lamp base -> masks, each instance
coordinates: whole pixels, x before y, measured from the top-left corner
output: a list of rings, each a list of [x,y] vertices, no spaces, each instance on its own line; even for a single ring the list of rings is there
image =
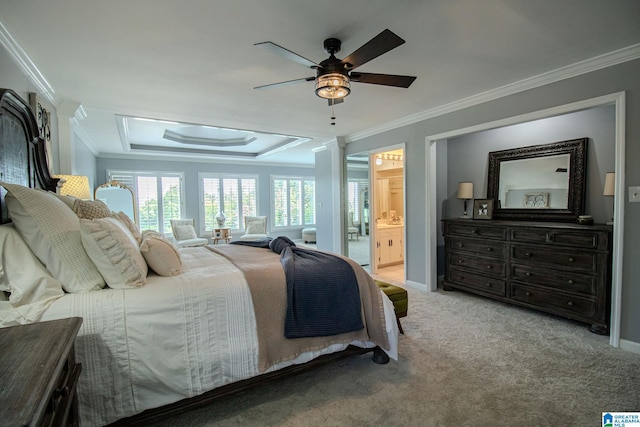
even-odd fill
[[[465,213],[461,216],[459,217],[462,219],[471,219],[471,217],[466,213]]]

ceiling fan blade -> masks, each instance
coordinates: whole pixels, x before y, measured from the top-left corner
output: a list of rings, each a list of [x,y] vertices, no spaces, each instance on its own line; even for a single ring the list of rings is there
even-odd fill
[[[281,56],[289,60],[310,68],[316,68],[320,65],[298,54],[267,40],[266,42],[255,43],[254,46],[257,46],[265,48],[276,54]]]
[[[307,78],[302,78],[286,81],[270,84],[254,87],[254,89],[267,89],[275,87],[282,86],[304,82],[310,81],[314,81],[316,77],[305,77]]]
[[[339,104],[344,102],[344,98],[334,98],[332,99],[328,99],[328,103],[329,107]]]
[[[349,64],[349,69],[354,69],[395,48],[405,43],[405,41],[390,30],[386,29],[366,43],[350,55],[343,59],[341,63]]]
[[[366,83],[373,84],[406,88],[410,86],[416,78],[415,76],[393,75],[388,74],[366,73],[352,72],[349,77],[352,82]]]

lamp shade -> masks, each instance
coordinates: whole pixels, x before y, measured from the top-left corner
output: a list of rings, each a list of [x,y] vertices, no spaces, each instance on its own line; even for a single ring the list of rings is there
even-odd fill
[[[605,178],[604,188],[603,195],[606,196],[614,196],[615,194],[615,172],[607,172]]]
[[[62,195],[66,195],[81,199],[91,199],[91,193],[89,185],[89,181],[87,176],[69,175],[54,175],[54,178],[60,179],[61,186],[58,192]]]
[[[458,192],[457,197],[460,199],[472,199],[473,197],[473,183],[471,182],[459,182],[458,187]]]

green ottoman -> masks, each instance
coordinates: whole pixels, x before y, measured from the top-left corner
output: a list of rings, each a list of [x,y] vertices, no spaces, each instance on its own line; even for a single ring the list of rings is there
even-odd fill
[[[399,318],[407,316],[408,304],[408,294],[406,290],[398,286],[392,285],[388,283],[377,280],[375,280],[376,285],[389,297],[393,304],[397,322],[400,333],[404,334]]]

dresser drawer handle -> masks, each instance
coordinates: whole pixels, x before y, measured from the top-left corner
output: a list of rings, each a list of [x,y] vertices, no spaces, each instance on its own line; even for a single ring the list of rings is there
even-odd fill
[[[488,252],[492,252],[493,250],[493,248],[489,247],[487,249]]]
[[[491,283],[487,283],[486,286],[488,287],[492,287],[492,284]]]
[[[527,252],[524,254],[528,257],[531,257],[532,255],[532,253],[531,252]]]
[[[473,229],[472,231],[471,229],[471,234],[478,234],[478,230],[477,229]]]
[[[525,275],[529,277],[533,275],[529,272],[526,272]]]
[[[463,245],[465,244],[459,243],[458,242],[457,247],[461,248],[465,246]]]
[[[570,307],[574,306],[574,303],[571,301],[569,301],[568,304],[568,306],[572,306]]]
[[[462,264],[464,261],[465,260],[459,259],[458,262],[460,264]]]
[[[531,296],[531,293],[529,292],[525,292],[526,297],[527,296]]]
[[[575,262],[575,259],[572,257],[571,257],[567,260],[570,262]]]
[[[574,280],[569,279],[568,282],[568,284],[574,284]]]
[[[487,269],[491,270],[493,267],[492,265],[487,265]]]

